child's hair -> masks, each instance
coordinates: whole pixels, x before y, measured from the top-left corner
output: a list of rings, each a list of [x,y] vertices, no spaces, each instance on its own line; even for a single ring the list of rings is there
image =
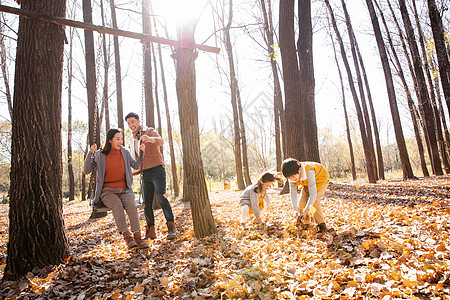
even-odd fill
[[[254,192],[258,193],[262,191],[262,185],[263,183],[272,182],[278,181],[279,179],[276,174],[274,174],[270,172],[266,172],[262,174],[258,180],[258,181],[254,188]]]
[[[122,131],[123,130],[119,129],[112,128],[108,130],[106,137],[105,145],[102,147],[102,151],[101,152],[106,155],[108,155],[111,150],[112,146],[111,145],[110,140],[112,140],[117,133],[121,133],[122,135]]]
[[[298,173],[299,171],[300,166],[300,162],[297,160],[293,158],[286,158],[282,163],[282,167],[281,165],[282,171],[282,173],[285,178],[287,178]]]

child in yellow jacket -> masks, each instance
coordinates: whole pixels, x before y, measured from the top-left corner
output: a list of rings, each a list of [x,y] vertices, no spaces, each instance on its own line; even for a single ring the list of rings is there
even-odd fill
[[[324,218],[321,203],[329,183],[329,174],[325,167],[321,164],[316,162],[299,162],[297,159],[289,158],[282,162],[282,170],[283,176],[289,180],[290,186],[290,196],[294,211],[301,213],[301,218],[306,218],[308,216],[311,205],[315,208],[314,218],[319,228],[319,233],[326,233],[327,229]],[[299,207],[297,201],[297,186],[302,187],[302,192],[300,200]]]

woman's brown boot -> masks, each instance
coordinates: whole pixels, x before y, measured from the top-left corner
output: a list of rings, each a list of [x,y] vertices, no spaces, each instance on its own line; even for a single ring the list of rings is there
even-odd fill
[[[149,246],[147,242],[143,240],[142,240],[140,231],[135,231],[137,232],[133,232],[133,234],[134,240],[137,245],[138,250],[139,249],[142,249],[149,248]]]
[[[156,235],[155,226],[146,226],[146,229],[145,240],[149,239],[149,238],[153,240],[156,239]]]
[[[122,234],[126,243],[128,248],[131,249],[136,248],[137,246],[137,244],[134,239],[130,231],[124,231],[126,232],[122,232]]]

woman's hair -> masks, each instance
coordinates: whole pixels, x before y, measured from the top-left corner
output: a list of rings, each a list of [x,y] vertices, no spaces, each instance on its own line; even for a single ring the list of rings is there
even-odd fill
[[[258,181],[253,190],[254,190],[254,192],[258,193],[262,191],[262,184],[265,183],[270,182],[274,182],[280,180],[277,176],[277,175],[270,172],[266,172],[262,174],[258,180]]]
[[[112,140],[117,133],[121,133],[122,135],[122,131],[123,130],[119,129],[111,128],[113,129],[109,129],[106,136],[106,140],[104,145],[102,148],[102,153],[106,155],[108,155],[111,150],[112,146],[111,145],[110,140]]]

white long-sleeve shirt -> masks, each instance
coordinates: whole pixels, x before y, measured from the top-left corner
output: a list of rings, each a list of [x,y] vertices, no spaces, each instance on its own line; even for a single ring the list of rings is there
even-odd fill
[[[300,175],[300,179],[298,180],[302,180],[307,179],[308,184],[309,198],[305,208],[305,210],[308,209],[313,205],[317,198],[316,175],[314,170],[309,170],[307,174],[303,165],[304,164],[301,164]],[[290,187],[290,196],[293,208],[293,209],[297,211],[298,209],[297,190],[297,186],[295,181],[289,181]]]
[[[250,206],[256,218],[259,218],[260,216],[259,199],[261,195],[261,193],[255,193],[254,189],[257,183],[254,183],[246,188],[239,198],[241,206],[246,205]],[[266,206],[269,207],[270,205],[270,200],[265,190],[262,193],[263,200]]]

